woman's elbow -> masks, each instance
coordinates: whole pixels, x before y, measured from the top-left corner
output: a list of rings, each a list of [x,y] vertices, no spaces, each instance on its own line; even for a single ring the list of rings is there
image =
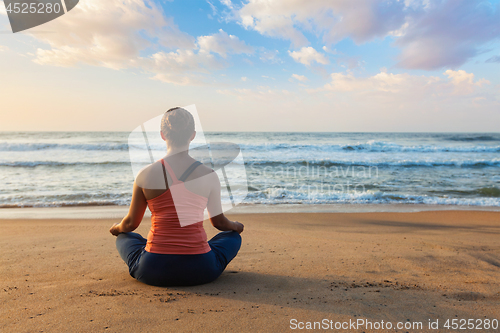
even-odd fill
[[[225,224],[225,218],[223,214],[220,214],[216,216],[210,218],[210,220],[213,226],[218,229],[224,226]]]
[[[210,221],[213,227],[217,228],[218,229],[219,229],[221,225],[219,221],[212,219]]]
[[[122,232],[130,232],[135,230],[138,226],[140,222],[139,220],[139,223],[129,216],[127,216],[123,219],[122,224]]]

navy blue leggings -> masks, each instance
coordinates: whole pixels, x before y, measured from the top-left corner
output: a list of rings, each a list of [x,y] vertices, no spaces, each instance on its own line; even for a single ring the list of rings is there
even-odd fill
[[[237,254],[241,245],[241,237],[236,231],[225,231],[219,233],[211,239],[208,243],[211,249],[208,253],[191,255],[165,254],[156,254],[145,251],[147,240],[137,233],[122,233],[117,236],[116,244],[119,254],[128,266],[130,275],[139,281],[150,285],[159,286],[184,286],[204,284],[214,281],[218,277],[219,277],[228,264]]]

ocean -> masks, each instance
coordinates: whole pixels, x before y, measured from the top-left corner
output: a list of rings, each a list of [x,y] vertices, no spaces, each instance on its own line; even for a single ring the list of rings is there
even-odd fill
[[[234,176],[232,181],[248,189],[244,204],[392,204],[396,203],[474,206],[500,206],[500,133],[340,133],[230,132],[226,133],[204,132],[207,142],[229,142],[239,145],[243,159],[233,163],[244,163],[243,173]],[[126,205],[130,204],[132,185],[134,177],[129,155],[128,132],[1,132],[0,137],[0,208],[19,207],[42,207]],[[160,152],[164,147],[151,147]]]

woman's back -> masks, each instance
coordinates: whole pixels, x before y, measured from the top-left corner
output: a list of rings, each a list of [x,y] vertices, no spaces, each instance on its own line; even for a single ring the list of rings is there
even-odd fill
[[[147,239],[146,251],[153,253],[166,254],[200,254],[210,251],[207,241],[207,236],[203,227],[204,210],[207,206],[208,198],[187,188],[185,182],[200,163],[196,162],[191,164],[179,179],[170,165],[165,160],[161,160],[166,190],[161,194],[146,201],[152,214],[151,220],[152,224]],[[194,178],[190,182],[204,184]],[[171,179],[170,183],[167,178]]]

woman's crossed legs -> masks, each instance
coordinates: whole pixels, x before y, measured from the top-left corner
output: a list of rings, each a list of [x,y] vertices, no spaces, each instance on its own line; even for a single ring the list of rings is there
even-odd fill
[[[219,233],[208,242],[212,251],[204,254],[187,255],[169,254],[157,254],[148,252],[144,250],[147,240],[140,235],[132,232],[119,234],[116,241],[116,245],[119,253],[122,258],[128,266],[130,275],[139,281],[148,284],[158,286],[170,286],[195,285],[207,283],[212,281],[219,277],[228,264],[237,254],[241,245],[241,237],[236,231],[225,231]]]

